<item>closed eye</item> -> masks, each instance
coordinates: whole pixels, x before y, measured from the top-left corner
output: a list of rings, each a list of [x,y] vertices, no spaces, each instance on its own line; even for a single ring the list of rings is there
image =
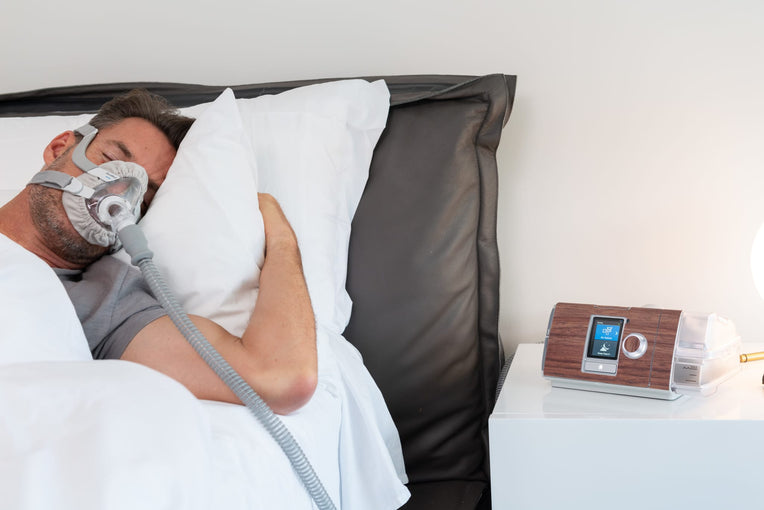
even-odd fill
[[[123,142],[116,140],[105,140],[101,147],[103,156],[109,161],[115,160],[124,161],[133,161],[134,157],[132,153]]]

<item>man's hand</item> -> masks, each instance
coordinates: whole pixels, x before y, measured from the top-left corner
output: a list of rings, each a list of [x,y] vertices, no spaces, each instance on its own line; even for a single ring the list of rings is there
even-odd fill
[[[258,199],[260,211],[263,218],[266,242],[266,252],[273,243],[283,242],[297,243],[296,237],[292,228],[278,203],[272,195],[262,193],[258,193]]]

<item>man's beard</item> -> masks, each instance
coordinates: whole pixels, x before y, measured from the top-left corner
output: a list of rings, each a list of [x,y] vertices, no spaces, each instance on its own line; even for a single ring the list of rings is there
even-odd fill
[[[60,257],[70,263],[79,266],[86,266],[98,259],[106,252],[107,248],[91,244],[79,235],[70,222],[64,209],[61,197],[62,191],[57,190],[40,185],[29,185],[29,204],[32,220],[47,247]],[[55,170],[59,168],[62,158],[67,156],[69,149],[49,165],[45,170]]]

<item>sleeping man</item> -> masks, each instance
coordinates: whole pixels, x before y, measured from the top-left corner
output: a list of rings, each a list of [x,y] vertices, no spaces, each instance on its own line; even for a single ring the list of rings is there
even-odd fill
[[[138,270],[111,257],[103,257],[110,248],[87,241],[73,223],[64,205],[66,192],[34,182],[28,185],[0,210],[0,233],[36,255],[54,269],[63,283],[75,307],[94,357],[98,359],[123,359],[143,364],[171,376],[185,386],[198,398],[239,403],[238,399],[191,347],[152,295]],[[271,196],[260,194],[259,203],[265,229],[266,255],[259,282],[259,295],[248,326],[241,338],[235,337],[214,322],[198,316],[190,317],[197,327],[228,362],[278,414],[290,413],[307,403],[317,386],[316,328],[296,238],[278,203]],[[141,205],[145,209],[164,180],[180,143],[194,120],[181,115],[161,98],[143,91],[134,91],[107,102],[90,122],[97,131],[92,138],[69,130],[57,136],[44,148],[44,171],[58,171],[74,177],[83,175],[82,162],[77,156],[78,147],[91,167],[111,161],[133,162],[144,168],[148,178],[148,189]]]

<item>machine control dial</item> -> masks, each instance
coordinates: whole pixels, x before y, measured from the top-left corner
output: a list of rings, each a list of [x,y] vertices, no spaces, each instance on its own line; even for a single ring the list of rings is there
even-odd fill
[[[624,355],[631,359],[639,359],[647,352],[647,340],[645,336],[640,333],[631,333],[625,337],[622,343],[622,351]]]

